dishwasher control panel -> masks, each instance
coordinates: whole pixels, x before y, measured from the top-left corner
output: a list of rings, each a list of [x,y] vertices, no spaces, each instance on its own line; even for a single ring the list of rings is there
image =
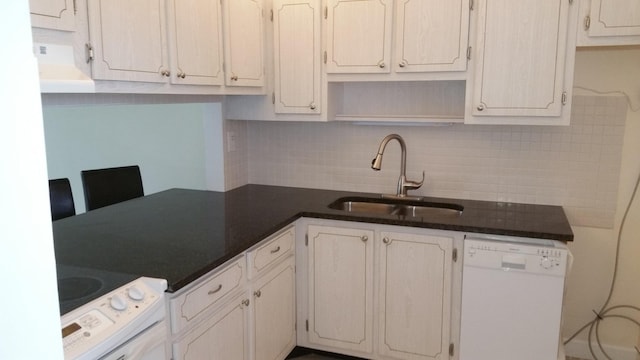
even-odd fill
[[[525,271],[531,273],[537,273],[551,275],[564,276],[566,272],[568,250],[561,242],[545,243],[545,245],[537,245],[526,243],[465,239],[464,246],[464,266],[470,266],[492,268],[497,268],[507,271]]]

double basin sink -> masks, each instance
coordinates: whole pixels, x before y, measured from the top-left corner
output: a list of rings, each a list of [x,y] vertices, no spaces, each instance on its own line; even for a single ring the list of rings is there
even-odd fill
[[[353,213],[396,216],[403,218],[413,217],[417,218],[440,217],[455,218],[460,216],[465,208],[461,205],[452,203],[442,203],[417,200],[409,200],[397,198],[350,197],[342,197],[328,205],[329,208]]]

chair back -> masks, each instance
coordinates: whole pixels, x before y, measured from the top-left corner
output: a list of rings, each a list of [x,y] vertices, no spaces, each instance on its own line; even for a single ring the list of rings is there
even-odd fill
[[[73,197],[71,187],[68,178],[57,179],[49,180],[49,190],[51,211],[52,219],[53,221],[76,215]]]
[[[126,166],[124,167],[107,168],[81,171],[86,208],[89,211],[128,200],[144,196],[143,186],[139,166]]]

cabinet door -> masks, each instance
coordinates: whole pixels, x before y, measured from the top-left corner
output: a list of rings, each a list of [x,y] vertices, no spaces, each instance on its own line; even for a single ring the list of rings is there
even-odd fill
[[[225,306],[210,316],[208,320],[200,325],[181,340],[173,345],[173,358],[177,360],[215,360],[222,359],[249,360],[248,351],[249,347],[247,326],[248,320],[248,308],[250,300],[244,294],[235,298]]]
[[[166,33],[165,0],[88,0],[89,23],[90,37],[94,52],[92,68],[93,79],[153,82],[167,82],[170,75],[167,58],[166,47]]]
[[[264,86],[264,13],[262,0],[225,0],[224,5],[224,34],[225,44],[226,86]]]
[[[309,225],[308,230],[309,270],[309,342],[341,349],[355,350],[370,353],[372,349],[372,307],[373,285],[372,275],[373,267],[373,231],[365,230]]]
[[[253,288],[254,320],[253,360],[275,360],[284,359],[295,346],[296,342],[295,323],[295,267],[293,257],[291,257],[257,281]]]
[[[169,0],[168,7],[169,29],[169,40],[171,59],[171,82],[177,84],[208,85],[222,85],[224,81],[224,73],[222,67],[223,58],[222,35],[222,20],[220,2],[216,0]]]
[[[589,36],[635,36],[640,35],[640,2],[636,0],[591,0],[591,5],[589,27],[588,32]]]
[[[467,58],[469,15],[469,0],[397,0],[396,5],[395,42],[395,60],[393,65],[396,72],[446,71],[461,71],[466,70]]]
[[[56,30],[75,31],[75,11],[74,0],[30,0],[29,3],[30,7],[31,21],[33,27],[47,28]]]
[[[391,0],[329,0],[326,14],[327,22],[327,30],[326,69],[328,73],[389,73],[390,55],[392,10]]]
[[[453,238],[444,236],[407,234],[386,232],[381,232],[382,243],[379,254],[380,258],[379,338],[379,347],[381,354],[395,358],[411,360],[416,359],[448,359],[451,315],[451,283]]]
[[[275,113],[293,113],[314,114],[320,112],[320,91],[321,87],[320,80],[320,51],[320,0],[274,0],[274,9],[275,97]]]
[[[567,35],[569,23],[569,1],[509,0],[482,0],[477,3],[477,32],[475,62],[475,72],[472,101],[472,116],[560,116],[567,94],[563,95],[564,90],[565,60],[567,52]]]

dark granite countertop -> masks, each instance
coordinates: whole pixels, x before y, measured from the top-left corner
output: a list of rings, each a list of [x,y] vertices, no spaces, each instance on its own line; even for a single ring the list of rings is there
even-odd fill
[[[248,185],[226,192],[172,189],[53,222],[56,260],[59,264],[84,267],[135,275],[162,278],[168,280],[168,292],[174,292],[249,248],[298,218],[305,217],[387,224],[480,233],[572,241],[573,234],[562,207],[554,206],[446,199],[427,198],[428,201],[454,203],[464,206],[464,212],[458,217],[432,218],[430,222],[419,218],[404,218],[388,215],[364,215],[329,209],[327,205],[340,197],[351,196],[380,196],[375,194],[257,185]]]

